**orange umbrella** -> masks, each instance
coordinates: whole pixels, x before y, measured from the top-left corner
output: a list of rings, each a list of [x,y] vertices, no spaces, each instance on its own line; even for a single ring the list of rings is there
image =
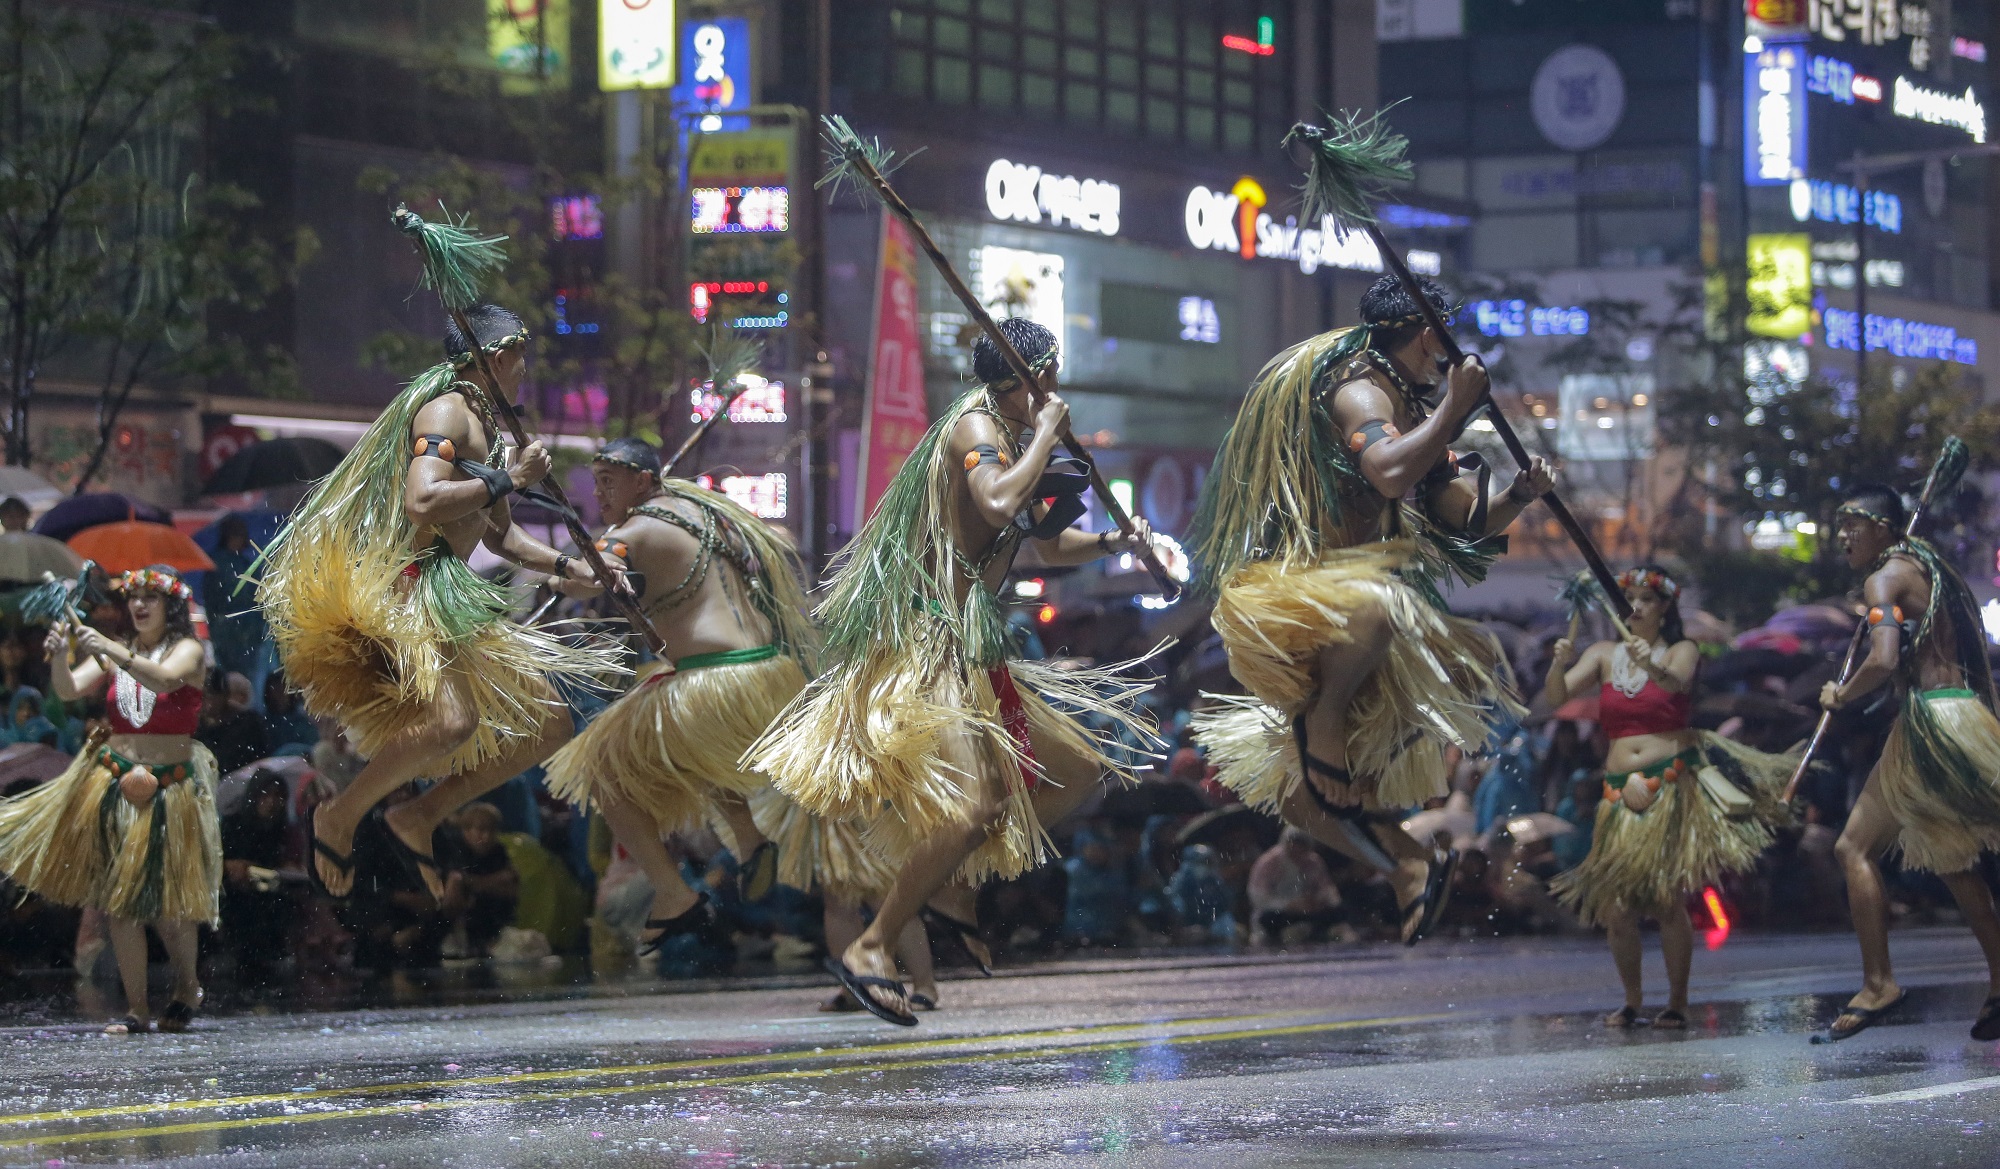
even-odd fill
[[[212,570],[217,566],[190,537],[171,526],[128,519],[127,521],[95,526],[76,533],[66,542],[79,556],[96,561],[107,573],[116,574],[156,565],[166,565],[183,572]]]

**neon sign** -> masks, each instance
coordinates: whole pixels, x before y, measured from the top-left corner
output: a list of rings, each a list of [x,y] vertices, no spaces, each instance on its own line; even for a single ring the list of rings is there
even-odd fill
[[[784,383],[752,374],[739,375],[744,390],[730,405],[727,419],[732,423],[781,423],[787,421]],[[689,398],[689,422],[700,423],[712,417],[722,400],[714,390],[712,381],[704,381],[691,388]]]
[[[683,53],[691,65],[688,75],[673,91],[676,99],[701,115],[698,126],[704,133],[724,129],[721,114],[747,109],[751,103],[749,26],[742,17],[719,17],[689,23],[684,34]]]
[[[1905,76],[1898,76],[1894,82],[1892,108],[1895,115],[1931,124],[1955,127],[1966,131],[1976,143],[1984,143],[1986,139],[1986,119],[1983,106],[1969,87],[1959,96],[1918,86]]]
[[[690,189],[691,231],[697,234],[743,232],[772,233],[788,231],[788,189],[782,186],[754,187],[711,187]]]
[[[1901,234],[1902,209],[1899,197],[1890,192],[1878,190],[1860,191],[1848,185],[1829,181],[1800,179],[1793,182],[1790,192],[1791,211],[1795,219],[1801,222],[1811,219],[1840,224],[1864,223],[1888,234]]]
[[[551,198],[548,202],[551,224],[551,238],[556,241],[570,241],[598,239],[603,237],[603,224],[599,197],[594,194]]]
[[[1178,307],[1181,340],[1215,345],[1221,341],[1219,316],[1212,300],[1195,296],[1188,296],[1179,298]]]
[[[1808,92],[1823,94],[1843,104],[1852,104],[1854,100],[1855,69],[1851,64],[1834,58],[1815,56],[1808,57],[1805,73],[1805,85]]]
[[[1184,206],[1184,225],[1190,245],[1202,250],[1232,251],[1246,259],[1263,258],[1295,261],[1304,273],[1311,274],[1323,266],[1362,271],[1383,271],[1383,261],[1373,242],[1363,233],[1339,233],[1331,216],[1323,217],[1317,227],[1301,226],[1293,216],[1279,222],[1263,210],[1268,200],[1260,184],[1246,175],[1225,194],[1199,185],[1191,190]]]
[[[1258,18],[1256,40],[1237,35],[1225,35],[1221,37],[1221,44],[1224,48],[1256,56],[1271,56],[1275,53],[1274,37],[1275,27],[1273,18],[1265,16]]]
[[[990,165],[984,178],[988,211],[998,220],[1040,224],[1046,217],[1049,222],[1104,236],[1115,236],[1119,230],[1121,193],[1118,185],[1094,179],[1044,173],[1039,167],[1020,165],[1001,158]]]
[[[1978,347],[1976,338],[1960,336],[1951,326],[1872,314],[1867,315],[1865,325],[1866,346],[1869,351],[1885,350],[1898,357],[1949,361],[1965,365],[1978,365]],[[1822,312],[1825,341],[1830,349],[1858,350],[1862,331],[1854,312],[1828,306]]]
[[[623,90],[663,88],[673,84],[675,71],[674,36],[677,27],[674,0],[600,0],[598,14],[600,35],[599,54],[600,89],[606,92]]]
[[[724,476],[719,481],[708,475],[697,476],[694,482],[706,489],[717,490],[762,519],[777,520],[787,518],[788,490],[787,476],[783,473],[774,472],[758,475],[742,475]]]
[[[1590,314],[1579,306],[1561,307],[1528,306],[1522,299],[1506,300],[1482,300],[1469,303],[1462,314],[1481,334],[1491,337],[1550,336],[1580,336],[1589,334]]]
[[[1802,176],[1805,167],[1807,142],[1806,55],[1801,44],[1790,42],[1767,43],[1752,37],[1745,46],[1756,45],[1744,70],[1745,152],[1745,182],[1749,185],[1782,185]]]

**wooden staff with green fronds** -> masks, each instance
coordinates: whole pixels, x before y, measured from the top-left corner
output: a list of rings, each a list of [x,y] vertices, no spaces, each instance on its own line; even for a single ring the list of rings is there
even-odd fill
[[[660,473],[661,479],[673,473],[674,469],[727,413],[733,404],[748,388],[743,376],[754,372],[763,351],[763,343],[736,331],[723,329],[718,324],[711,334],[709,345],[700,349],[709,366],[711,385],[719,398],[716,408],[663,464]]]
[[[414,239],[422,258],[425,284],[434,289],[463,336],[484,379],[483,389],[494,416],[503,419],[518,449],[531,442],[513,404],[504,400],[492,361],[466,316],[466,309],[479,302],[481,278],[505,259],[499,245],[506,237],[480,237],[460,224],[429,223],[401,204],[392,215],[393,225]],[[627,584],[620,578],[615,582],[607,564],[556,477],[551,475],[538,486],[555,504],[581,557],[590,568],[617,610],[638,630],[654,655],[664,657],[666,644]]]
[[[1910,512],[1903,536],[1905,540],[1914,537],[1920,522],[1934,503],[1955,493],[1969,465],[1969,450],[1961,439],[1954,435],[1946,438],[1938,455],[1927,475],[1916,507]],[[1831,710],[1823,710],[1801,758],[1783,792],[1783,799],[1787,804],[1792,800],[1824,738],[1835,712]],[[1851,677],[1860,659],[1860,652],[1871,627],[1864,616],[1857,621],[1836,683],[1843,686]]]
[[[816,185],[838,188],[847,184],[878,200],[907,225],[916,241],[931,260],[946,283],[1022,383],[1028,387],[1038,409],[1045,397],[1039,378],[1004,335],[909,206],[885,177],[893,170],[892,156],[875,141],[862,139],[839,115],[822,117],[824,134],[830,146],[828,171]],[[1066,425],[1060,439],[1067,452],[1086,466],[1094,492],[1110,517],[1126,538],[1135,538],[1133,521],[1109,488],[1089,451],[1080,444]],[[1182,583],[1174,579],[1151,546],[1134,540],[1134,551],[1168,602],[1178,599]]]
[[[1404,156],[1408,140],[1390,131],[1379,112],[1365,116],[1351,113],[1333,117],[1327,126],[1298,122],[1282,141],[1285,148],[1302,142],[1310,152],[1303,201],[1304,218],[1311,223],[1330,216],[1339,231],[1362,231],[1372,240],[1383,260],[1440,339],[1452,363],[1462,362],[1465,354],[1403,260],[1381,233],[1374,206],[1389,183],[1410,181],[1414,172]],[[1585,529],[1553,490],[1541,497],[1577,548],[1601,586],[1612,613],[1629,617],[1630,607],[1609,568]],[[1490,400],[1490,393],[1484,409],[1513,460],[1523,469],[1530,465],[1530,455],[1507,419]]]

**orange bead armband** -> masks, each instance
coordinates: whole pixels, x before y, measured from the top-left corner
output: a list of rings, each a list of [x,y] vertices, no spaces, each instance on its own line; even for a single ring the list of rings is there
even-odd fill
[[[1892,605],[1886,610],[1880,606],[1875,606],[1870,608],[1867,615],[1867,620],[1870,627],[1875,627],[1887,622],[1892,622],[1899,625],[1904,621],[1904,615],[1899,606]]]
[[[427,434],[418,437],[414,444],[413,457],[436,457],[450,463],[457,463],[456,447],[451,439],[439,435]]]
[[[628,558],[629,546],[626,542],[600,539],[596,543],[597,551],[614,556],[622,560]]]

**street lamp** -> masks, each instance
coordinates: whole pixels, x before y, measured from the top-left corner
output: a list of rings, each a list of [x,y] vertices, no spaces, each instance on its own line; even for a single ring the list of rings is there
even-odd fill
[[[1867,360],[1866,322],[1867,314],[1867,277],[1866,236],[1869,183],[1874,175],[1932,162],[1948,162],[1959,157],[2000,155],[2000,144],[1975,144],[1963,147],[1905,152],[1868,156],[1857,153],[1849,162],[1839,165],[1836,169],[1853,175],[1859,205],[1855,226],[1855,280],[1857,338],[1856,355],[1856,393],[1862,392]]]

